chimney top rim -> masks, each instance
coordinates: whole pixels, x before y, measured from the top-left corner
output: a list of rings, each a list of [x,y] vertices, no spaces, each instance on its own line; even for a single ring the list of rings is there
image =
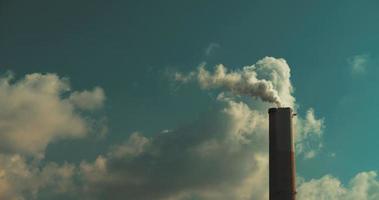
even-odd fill
[[[268,113],[276,112],[280,110],[284,111],[282,110],[288,110],[292,112],[292,109],[289,107],[273,107],[268,109]]]

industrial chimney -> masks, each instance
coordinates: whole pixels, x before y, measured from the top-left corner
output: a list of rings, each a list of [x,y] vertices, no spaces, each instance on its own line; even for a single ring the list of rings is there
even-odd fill
[[[271,108],[268,110],[269,116],[269,186],[269,200],[295,200],[296,191],[295,186],[295,169],[294,150],[293,137],[292,118],[294,115],[291,108]]]

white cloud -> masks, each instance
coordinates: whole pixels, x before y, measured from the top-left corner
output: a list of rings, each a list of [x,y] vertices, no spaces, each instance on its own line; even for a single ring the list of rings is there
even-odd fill
[[[60,166],[55,163],[46,163],[43,168],[38,167],[38,165],[27,162],[25,158],[19,155],[4,155],[0,154],[0,199],[18,200],[31,199],[37,198],[39,192],[44,189],[49,188],[49,193],[64,193],[73,190],[74,186],[72,179],[76,168],[72,165],[66,164]]]
[[[285,60],[267,57],[254,64],[235,71],[230,71],[220,64],[214,73],[207,71],[203,65],[198,71],[183,75],[178,73],[177,79],[183,82],[195,80],[205,89],[217,88],[224,89],[218,97],[218,101],[223,105],[221,109],[191,124],[147,137],[138,132],[134,133],[124,142],[111,146],[108,152],[98,156],[95,161],[82,161],[78,168],[71,164],[58,165],[54,163],[43,164],[39,159],[27,161],[28,156],[43,155],[46,145],[58,139],[84,137],[90,129],[89,121],[81,113],[86,110],[93,110],[100,107],[105,98],[102,90],[96,88],[92,91],[70,92],[68,81],[53,74],[33,74],[15,82],[9,77],[0,78],[0,94],[5,96],[0,101],[0,116],[6,123],[0,124],[5,139],[0,142],[0,148],[8,151],[3,156],[5,161],[0,163],[0,191],[5,199],[32,199],[44,190],[74,194],[79,199],[127,199],[145,200],[149,199],[176,200],[186,200],[195,198],[205,200],[237,200],[268,199],[268,117],[267,110],[274,102],[297,108],[292,93],[293,89],[290,80],[290,69]],[[323,121],[315,117],[313,110],[309,110],[304,118],[300,117],[297,143],[303,145],[302,150],[305,156],[317,153],[318,147],[304,145],[311,139],[318,143],[322,136]],[[29,143],[28,137],[42,142],[34,144]],[[247,100],[239,97],[247,94],[253,97]],[[273,103],[261,103],[256,98],[272,102]],[[12,159],[16,159],[13,165],[6,164]]]
[[[67,138],[81,138],[87,135],[95,126],[93,124],[97,121],[78,109],[86,109],[77,102],[92,101],[92,105],[100,105],[104,99],[104,95],[101,88],[97,88],[93,91],[75,92],[71,93],[68,79],[59,77],[55,74],[41,74],[37,73],[29,74],[15,81],[13,74],[9,73],[0,78],[0,182],[0,199],[15,200],[34,199],[38,199],[40,193],[47,195],[52,195],[66,193],[71,193],[75,190],[74,177],[78,171],[74,165],[70,164],[65,164],[59,165],[56,163],[43,160],[47,145],[55,141]],[[94,98],[89,101],[88,97]]]
[[[356,55],[348,59],[348,63],[350,64],[352,74],[363,74],[366,72],[370,58],[371,57],[367,54],[362,54],[360,55]]]
[[[91,199],[105,198],[120,199],[130,198],[135,199],[166,199],[179,200],[194,197],[209,200],[218,199],[223,200],[236,199],[263,199],[267,197],[268,175],[267,169],[268,163],[267,140],[267,113],[250,109],[244,102],[227,101],[223,109],[205,120],[200,121],[188,126],[173,130],[168,133],[160,133],[151,138],[147,138],[138,133],[132,134],[127,141],[112,147],[109,152],[101,156],[93,163],[84,162],[80,165],[83,176],[84,193]],[[124,188],[119,191],[115,188]]]
[[[327,175],[319,179],[313,179],[309,181],[300,183],[298,190],[297,198],[300,200],[358,200],[375,200],[379,199],[379,182],[377,178],[377,173],[373,171],[366,172],[362,172],[358,174],[352,179],[350,181],[348,185],[344,186],[339,179],[329,175]]]
[[[197,197],[201,199],[245,199],[252,198],[261,199],[267,196],[267,169],[268,151],[264,148],[267,144],[267,119],[266,114],[250,109],[245,103],[231,101],[226,103],[226,107],[207,120],[198,122],[190,126],[172,130],[170,134],[161,133],[151,138],[147,138],[138,133],[133,133],[127,141],[119,145],[112,147],[107,155],[99,156],[94,163],[82,162],[81,167],[83,177],[85,192],[92,199],[104,198],[121,199],[129,198],[134,199],[185,199],[189,197]],[[121,191],[115,188],[123,188]]]
[[[161,133],[149,138],[134,132],[127,141],[112,147],[108,153],[100,156],[93,162],[83,162],[81,166],[84,196],[90,199],[111,198],[116,200],[128,198],[143,200],[151,199],[174,200],[185,200],[193,198],[204,200],[243,200],[268,199],[268,121],[266,108],[255,109],[242,102],[229,99],[222,99],[225,105],[223,109],[206,118],[188,126],[173,130],[169,134]],[[313,111],[309,110],[305,125],[306,134],[313,134],[309,131],[321,130],[313,115]],[[300,142],[306,142],[305,138]]]
[[[147,138],[138,133],[133,133],[126,142],[111,148],[110,152],[100,156],[95,162],[83,162],[82,167],[85,192],[91,199],[104,198],[122,199],[127,198],[143,200],[150,199],[175,200],[184,200],[194,198],[205,200],[237,200],[268,199],[268,108],[273,105],[269,103],[247,105],[255,101],[254,97],[246,103],[237,96],[244,95],[258,96],[264,100],[274,102],[280,99],[281,104],[294,106],[295,99],[292,95],[292,87],[290,81],[289,67],[284,60],[267,57],[253,65],[236,71],[230,72],[222,65],[217,66],[214,73],[208,72],[203,65],[197,72],[191,72],[187,75],[178,74],[176,79],[186,83],[192,80],[197,80],[203,89],[222,88],[232,93],[225,94],[222,90],[217,100],[223,103],[224,107],[219,111],[188,126],[171,130],[170,134],[162,133]],[[322,138],[323,121],[315,117],[314,112],[311,108],[304,118],[299,116],[299,138],[298,143],[302,148],[302,155],[309,157],[315,155],[320,146],[315,149],[311,146],[300,144],[306,143],[311,139],[322,144],[317,140]],[[260,83],[270,86],[264,87],[259,87]]]
[[[85,90],[80,92],[76,91],[71,94],[69,98],[72,104],[81,109],[88,110],[94,110],[102,107],[103,103],[105,99],[105,95],[103,89],[99,87],[94,87],[93,91],[89,91]]]
[[[210,56],[216,49],[221,47],[221,45],[217,43],[211,43],[206,47],[205,52],[205,54],[206,56]]]
[[[323,118],[319,119],[315,117],[314,111],[311,107],[306,113],[305,118],[298,117],[295,125],[297,127],[295,132],[296,136],[296,152],[298,155],[302,155],[307,159],[315,157],[320,150],[323,146],[322,139],[324,127],[325,127]]]
[[[110,156],[115,158],[132,157],[137,156],[143,153],[150,144],[151,142],[150,140],[139,133],[137,132],[131,134],[128,140],[121,145],[119,145],[113,146],[111,151],[110,152]]]
[[[15,80],[10,75],[0,78],[0,143],[0,149],[2,152],[15,153],[32,156],[43,157],[44,151],[47,145],[53,141],[65,138],[77,138],[84,137],[87,133],[89,129],[89,125],[86,119],[76,111],[76,106],[82,106],[79,102],[89,101],[87,97],[91,96],[96,97],[91,106],[99,105],[104,98],[98,96],[104,96],[101,89],[97,88],[92,92],[73,92],[69,99],[64,98],[64,95],[70,91],[68,79],[64,78],[60,78],[54,74],[43,74],[36,73],[30,74],[19,80]]]
[[[167,129],[165,129],[160,132],[162,133],[169,133],[173,130]]]
[[[200,66],[197,71],[193,71],[185,75],[176,72],[176,80],[183,83],[187,83],[190,81],[197,81],[203,89],[208,89],[221,88],[227,92],[221,91],[217,98],[220,101],[232,101],[235,97],[240,95],[253,97],[253,101],[257,98],[270,103],[276,103],[282,106],[288,106],[297,109],[296,101],[293,95],[293,87],[290,79],[291,75],[289,66],[284,59],[278,59],[271,57],[266,57],[256,62],[257,63],[253,65],[241,68],[243,70],[228,70],[224,65],[217,65],[213,73],[206,70],[204,64]],[[306,158],[314,158],[321,149],[323,145],[322,140],[324,125],[324,119],[315,117],[314,111],[311,107],[306,113],[305,118],[298,116],[296,121],[296,153]],[[267,108],[272,105],[254,103],[254,108],[263,112],[267,112]]]

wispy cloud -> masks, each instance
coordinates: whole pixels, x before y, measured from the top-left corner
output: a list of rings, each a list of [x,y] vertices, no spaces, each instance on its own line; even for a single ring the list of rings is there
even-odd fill
[[[306,113],[305,118],[298,117],[296,123],[297,128],[296,143],[296,151],[297,155],[303,155],[305,159],[309,159],[315,157],[320,150],[322,149],[323,145],[322,141],[323,133],[325,127],[323,118],[316,118],[314,111],[311,107]]]
[[[206,56],[210,56],[216,49],[221,47],[221,45],[217,43],[213,43],[213,42],[211,43],[207,46],[205,50],[205,54]]]
[[[353,75],[357,75],[366,73],[370,59],[370,56],[367,54],[360,54],[349,58],[348,61],[350,68],[351,72]]]

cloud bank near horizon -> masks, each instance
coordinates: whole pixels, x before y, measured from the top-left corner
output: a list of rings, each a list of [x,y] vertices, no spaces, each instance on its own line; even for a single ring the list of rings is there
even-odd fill
[[[0,106],[0,135],[5,138],[0,144],[0,199],[38,199],[42,196],[53,198],[57,195],[64,195],[69,199],[99,200],[103,199],[168,200],[188,200],[192,199],[211,200],[261,200],[268,199],[268,128],[267,109],[278,101],[282,105],[297,107],[290,78],[290,68],[285,60],[271,57],[265,57],[254,64],[235,71],[229,70],[223,65],[216,66],[215,72],[210,72],[203,66],[197,70],[185,75],[177,73],[175,78],[182,83],[198,82],[201,89],[216,89],[221,93],[215,101],[221,104],[220,108],[187,125],[147,136],[138,131],[133,133],[124,141],[119,141],[111,145],[108,150],[100,155],[94,160],[82,160],[79,164],[71,163],[58,164],[44,160],[46,146],[55,141],[88,137],[93,128],[88,120],[93,112],[101,108],[106,98],[105,93],[99,86],[92,90],[72,91],[67,79],[54,74],[30,74],[18,80],[9,75],[0,78],[0,92],[3,96]],[[322,199],[333,200],[357,197],[364,200],[373,200],[378,197],[378,181],[375,172],[362,172],[352,179],[351,183],[347,186],[342,185],[338,179],[330,175],[308,181],[301,179],[298,188],[298,199],[303,200]],[[316,156],[322,146],[324,120],[317,117],[314,110],[310,107],[304,116],[300,115],[296,123],[296,144],[297,156],[307,159]],[[239,98],[243,95],[248,95],[253,98]],[[40,143],[31,143],[29,139]],[[67,127],[71,123],[76,126]]]
[[[132,134],[128,140],[111,148],[108,152],[99,156],[94,162],[83,162],[80,167],[84,175],[86,192],[93,199],[109,198],[120,199],[127,197],[138,200],[153,199],[164,199],[183,200],[187,199],[220,200],[268,199],[268,126],[267,109],[279,100],[282,105],[296,106],[289,74],[290,70],[286,60],[266,57],[256,63],[241,70],[230,71],[224,65],[218,65],[213,73],[206,70],[204,66],[186,75],[178,73],[174,75],[177,81],[183,83],[198,82],[202,89],[221,89],[216,101],[222,104],[222,108],[187,126],[147,137],[137,132]],[[316,117],[311,108],[306,115],[297,122],[299,155],[308,158],[315,156],[319,150],[319,144],[315,150],[311,144],[321,143],[323,127],[323,120]],[[258,99],[268,102],[261,104],[250,104]],[[243,95],[254,97],[246,101],[239,97]],[[312,143],[307,142],[312,138]]]

